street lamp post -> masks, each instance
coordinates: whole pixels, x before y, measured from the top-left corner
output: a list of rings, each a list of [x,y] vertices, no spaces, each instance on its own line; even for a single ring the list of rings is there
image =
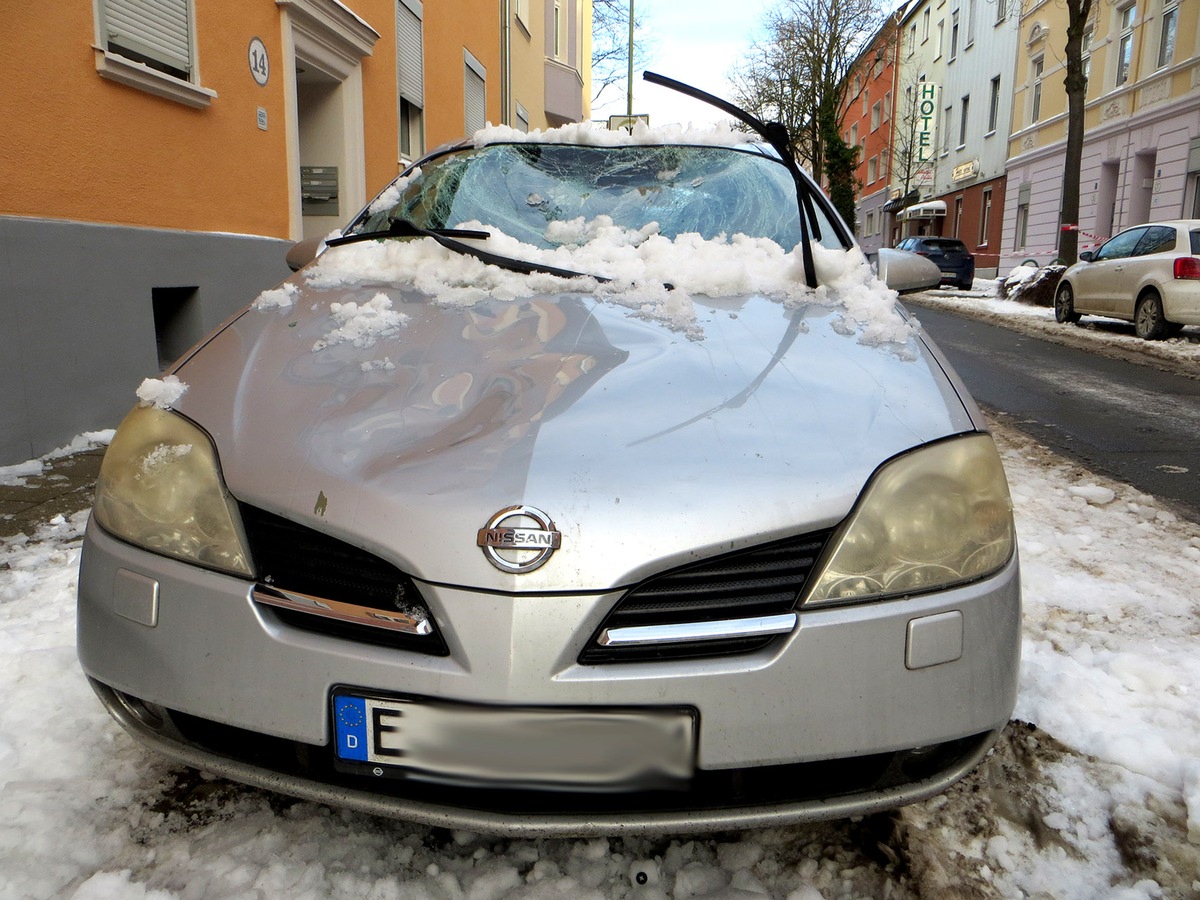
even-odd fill
[[[628,59],[627,92],[627,116],[632,120],[633,112],[634,54],[634,0],[629,1],[629,36]]]

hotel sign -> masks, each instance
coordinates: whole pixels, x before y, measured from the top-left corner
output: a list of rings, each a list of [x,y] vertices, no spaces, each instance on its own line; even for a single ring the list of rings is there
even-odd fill
[[[979,160],[975,159],[966,163],[961,164],[953,168],[952,173],[952,180],[957,182],[971,178],[975,176],[979,173],[980,167]]]
[[[938,86],[930,82],[919,82],[917,86],[916,155],[919,162],[931,161],[934,155],[938,104]]]

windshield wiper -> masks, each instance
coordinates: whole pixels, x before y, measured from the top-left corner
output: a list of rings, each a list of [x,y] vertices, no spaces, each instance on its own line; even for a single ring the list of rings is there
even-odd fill
[[[472,239],[490,239],[490,232],[476,230],[458,229],[424,228],[406,219],[395,218],[389,220],[389,227],[385,229],[354,233],[325,241],[327,246],[337,246],[361,241],[382,239],[392,237],[442,237]]]
[[[810,240],[821,238],[820,225],[815,208],[814,189],[801,173],[796,160],[796,151],[788,130],[781,122],[764,123],[749,113],[730,103],[694,87],[652,72],[643,71],[643,80],[673,90],[711,105],[735,118],[755,131],[779,154],[781,162],[792,176],[796,186],[800,216],[801,238],[801,254],[807,287],[816,289],[818,283]],[[844,243],[847,236],[841,235]]]
[[[486,231],[463,229],[425,228],[417,225],[409,220],[396,218],[390,220],[389,229],[355,233],[326,241],[326,245],[332,247],[360,241],[383,239],[393,237],[428,237],[453,252],[474,257],[485,263],[522,274],[547,274],[563,278],[590,278],[600,283],[610,283],[610,278],[537,263],[519,260],[493,253],[462,242],[463,239],[488,239],[491,235]]]

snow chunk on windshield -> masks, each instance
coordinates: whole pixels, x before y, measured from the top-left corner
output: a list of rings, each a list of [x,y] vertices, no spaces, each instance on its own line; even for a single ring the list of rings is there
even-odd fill
[[[511,301],[541,294],[586,292],[695,337],[700,336],[693,296],[720,298],[756,293],[794,306],[807,301],[843,310],[837,328],[844,334],[857,334],[860,342],[877,345],[909,342],[916,330],[896,309],[895,294],[876,278],[859,249],[841,250],[812,245],[820,287],[815,292],[804,285],[802,257],[798,250],[788,252],[770,239],[723,235],[707,240],[691,232],[668,240],[653,223],[636,230],[615,225],[607,215],[548,224],[546,237],[555,247],[538,248],[475,221],[458,227],[489,232],[486,251],[508,258],[581,274],[573,278],[508,271],[447,249],[432,239],[367,241],[332,248],[304,276],[313,287],[327,289],[373,282],[410,284],[443,305],[472,305],[487,298]]]
[[[394,336],[410,319],[406,314],[393,309],[390,298],[386,294],[378,293],[370,300],[360,304],[354,302],[342,303],[332,303],[330,309],[332,316],[338,327],[314,344],[313,351],[319,351],[336,344],[349,343],[360,349],[367,349],[374,346],[380,339]]]
[[[136,394],[142,407],[154,406],[161,409],[166,409],[179,400],[188,389],[188,385],[174,375],[168,375],[161,379],[146,378],[137,389]]]
[[[408,173],[395,181],[375,198],[368,208],[368,214],[373,215],[393,208],[400,200],[404,190],[410,182],[419,177],[422,173],[421,167],[416,167]]]
[[[524,132],[509,126],[490,125],[474,133],[472,140],[476,149],[495,143],[530,143],[567,144],[587,146],[662,145],[717,146],[737,147],[753,143],[755,139],[746,133],[734,131],[727,123],[719,123],[712,127],[701,128],[676,124],[652,127],[638,121],[631,133],[623,130],[613,130],[588,122],[568,124],[557,128]]]

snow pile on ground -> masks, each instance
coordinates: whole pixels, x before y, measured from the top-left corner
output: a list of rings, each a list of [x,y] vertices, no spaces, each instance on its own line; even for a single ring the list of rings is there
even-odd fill
[[[1054,458],[1028,440],[1002,432],[1000,441],[1016,507],[1026,604],[1024,662],[1017,717],[994,751],[972,775],[943,795],[899,811],[812,826],[690,837],[571,840],[503,840],[394,822],[265,793],[188,771],[137,747],[107,716],[88,687],[75,659],[73,601],[84,514],[52,520],[33,536],[0,541],[0,799],[0,896],[85,898],[338,897],[537,900],[706,898],[713,900],[957,897],[1149,898],[1194,896],[1200,887],[1200,669],[1195,648],[1199,626],[1200,527],[1177,519],[1146,496]]]
[[[39,459],[33,459],[20,463],[0,466],[0,486],[23,486],[26,478],[40,475],[45,471],[47,462],[87,450],[109,445],[115,433],[115,428],[91,432],[86,432],[75,437],[70,443],[51,452]]]
[[[510,301],[548,293],[585,292],[681,331],[699,336],[692,295],[714,297],[759,294],[790,304],[810,302],[843,310],[843,330],[869,345],[911,341],[916,331],[896,310],[894,293],[875,277],[858,248],[845,251],[812,245],[821,287],[813,291],[804,284],[801,253],[786,251],[771,240],[737,235],[706,240],[694,233],[667,239],[652,225],[635,231],[615,225],[606,215],[595,219],[553,223],[546,236],[561,243],[550,250],[529,245],[478,222],[463,223],[465,229],[489,231],[488,252],[584,275],[576,278],[511,272],[447,249],[432,239],[397,241],[367,241],[330,248],[304,276],[312,287],[328,289],[374,282],[409,284],[443,304],[472,305],[488,298]]]

